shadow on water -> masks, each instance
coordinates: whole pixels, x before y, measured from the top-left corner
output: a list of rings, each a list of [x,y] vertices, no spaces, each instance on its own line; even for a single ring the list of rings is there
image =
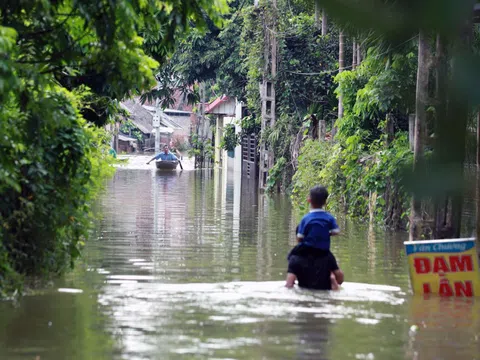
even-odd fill
[[[424,300],[409,296],[407,266],[402,244],[405,233],[387,234],[376,228],[339,219],[345,234],[332,242],[332,249],[345,273],[348,281],[339,292],[313,292],[300,289],[288,290],[283,285],[286,269],[286,255],[295,242],[294,229],[299,219],[284,196],[269,197],[258,193],[254,182],[238,182],[234,173],[213,171],[158,172],[151,169],[127,169],[118,169],[99,205],[100,218],[95,237],[88,242],[82,261],[72,273],[41,293],[21,299],[20,304],[0,303],[0,322],[3,326],[0,335],[0,358],[13,359],[114,359],[388,359],[471,359],[478,355],[478,302]],[[75,289],[70,292],[59,292],[58,288]]]

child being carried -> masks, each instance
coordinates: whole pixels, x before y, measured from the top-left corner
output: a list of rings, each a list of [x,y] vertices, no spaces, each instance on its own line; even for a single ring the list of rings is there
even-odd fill
[[[330,236],[340,235],[340,230],[334,217],[323,209],[326,203],[328,196],[328,192],[326,188],[321,186],[316,186],[310,190],[308,201],[310,203],[311,209],[309,213],[303,217],[296,231],[297,240],[298,244],[293,248],[288,256],[289,263],[286,284],[287,287],[292,287],[297,279],[300,287],[328,290],[329,289],[336,290],[343,281],[343,273],[339,268],[335,258],[330,251]]]

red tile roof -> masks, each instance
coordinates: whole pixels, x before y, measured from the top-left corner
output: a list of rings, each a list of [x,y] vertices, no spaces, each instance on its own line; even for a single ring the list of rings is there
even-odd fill
[[[214,109],[222,103],[225,102],[229,101],[230,99],[228,96],[224,95],[222,95],[222,96],[216,99],[211,103],[206,106],[205,111],[207,113],[211,112]]]

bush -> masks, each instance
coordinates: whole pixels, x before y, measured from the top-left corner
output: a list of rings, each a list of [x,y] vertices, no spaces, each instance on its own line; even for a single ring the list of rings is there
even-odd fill
[[[230,124],[225,127],[224,134],[223,138],[222,138],[220,143],[220,147],[227,151],[234,151],[236,147],[236,146],[240,144],[240,137],[236,132],[235,125],[231,124]]]
[[[73,262],[80,254],[79,250],[90,228],[91,221],[90,210],[92,202],[102,187],[105,178],[113,174],[114,170],[110,165],[114,160],[109,154],[109,136],[104,130],[88,124],[81,116],[77,107],[80,97],[58,88],[43,94],[39,94],[31,105],[33,109],[29,116],[15,116],[17,110],[13,102],[7,103],[0,120],[0,133],[5,134],[0,145],[2,152],[0,159],[0,193],[2,200],[0,211],[1,236],[0,253],[0,291],[6,292],[21,286],[18,281],[21,277],[60,273],[73,266]],[[61,119],[56,122],[50,119]]]
[[[401,185],[401,176],[403,168],[410,165],[412,160],[412,153],[409,148],[407,133],[398,133],[396,139],[386,148],[384,138],[374,141],[368,148],[364,143],[365,138],[370,135],[359,130],[355,135],[348,137],[344,143],[337,143],[333,146],[331,143],[306,140],[298,160],[298,170],[293,178],[293,186],[292,197],[294,204],[304,210],[307,208],[306,199],[310,188],[320,184],[328,187],[330,194],[328,205],[329,209],[336,212],[345,212],[352,217],[360,219],[368,219],[372,209],[375,222],[394,228],[404,228],[407,224],[409,205],[409,195]]]

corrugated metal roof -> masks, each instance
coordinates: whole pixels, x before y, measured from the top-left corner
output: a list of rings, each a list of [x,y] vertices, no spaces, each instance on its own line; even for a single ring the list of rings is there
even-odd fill
[[[166,126],[175,129],[183,129],[183,127],[176,122],[173,118],[167,115],[164,111],[160,111],[161,119],[161,123]],[[143,108],[149,112],[152,116],[153,118],[153,114],[155,114],[156,110],[157,109],[153,106],[143,105]]]
[[[118,139],[122,141],[135,141],[136,143],[137,139],[124,134],[119,133],[118,135]]]
[[[133,100],[127,100],[120,103],[120,106],[124,109],[129,113],[129,118],[139,130],[145,134],[151,134],[153,130],[152,121],[153,121],[153,117],[150,112],[143,108],[141,104],[138,103]]]

